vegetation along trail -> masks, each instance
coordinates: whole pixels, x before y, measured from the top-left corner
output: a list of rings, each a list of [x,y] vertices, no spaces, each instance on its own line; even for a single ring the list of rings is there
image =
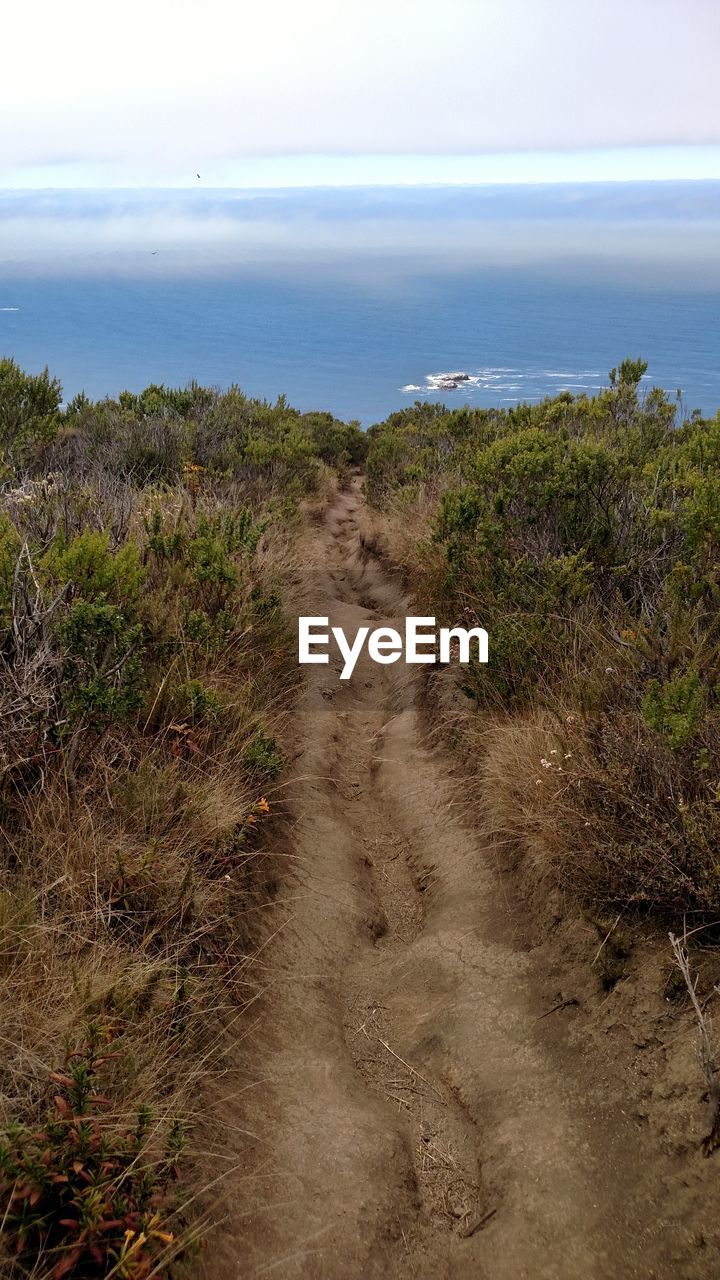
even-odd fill
[[[679,1274],[663,1257],[663,1214],[657,1205],[648,1206],[642,1172],[651,1160],[660,1187],[663,1157],[608,1098],[588,1093],[587,1066],[566,1043],[558,1060],[557,1030],[573,1011],[560,1009],[547,1019],[547,981],[510,919],[492,857],[462,820],[461,806],[449,783],[449,761],[423,744],[421,667],[373,664],[364,653],[350,681],[339,682],[340,655],[331,653],[330,666],[311,666],[301,711],[302,752],[296,766],[298,802],[287,828],[294,884],[276,908],[281,925],[270,944],[264,1008],[242,1067],[244,1108],[238,1152],[247,1154],[247,1130],[254,1140],[253,1161],[225,1183],[226,1219],[213,1238],[212,1276],[271,1276],[350,1280],[355,1277],[531,1277],[535,1280]],[[351,637],[359,625],[398,624],[412,608],[362,538],[362,480],[334,497],[319,528],[303,612],[328,616]]]

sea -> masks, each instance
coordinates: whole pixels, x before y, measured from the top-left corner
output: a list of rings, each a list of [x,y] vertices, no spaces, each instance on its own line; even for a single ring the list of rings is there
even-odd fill
[[[626,356],[649,361],[642,389],[661,385],[678,403],[681,414],[714,415],[720,406],[720,182],[270,190],[0,191],[0,351],[33,372],[47,366],[62,382],[66,401],[81,390],[96,399],[157,382],[180,387],[192,380],[273,401],[282,395],[303,411],[324,410],[367,427],[417,400],[504,407],[567,391],[590,395],[607,383],[608,371]],[[441,376],[464,373],[456,387],[438,387]]]

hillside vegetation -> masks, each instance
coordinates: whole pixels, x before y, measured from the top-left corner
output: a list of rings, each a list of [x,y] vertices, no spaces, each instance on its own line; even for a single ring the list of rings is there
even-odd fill
[[[0,363],[0,1107],[0,1209],[8,1275],[145,1277],[159,1272],[186,1241],[184,1204],[198,1188],[178,1183],[202,1080],[214,1067],[223,1025],[248,1003],[255,989],[246,969],[270,890],[264,834],[284,766],[283,735],[298,680],[294,638],[284,614],[277,576],[296,567],[304,517],[299,500],[319,500],[365,448],[360,431],[322,414],[301,415],[280,400],[275,406],[194,386],[182,391],[156,387],[93,404],[82,395],[61,410],[61,386],[48,375],[30,376],[6,359]]]
[[[597,907],[618,905],[717,915],[720,902],[720,418],[677,421],[677,406],[660,390],[638,393],[645,363],[626,359],[597,397],[569,395],[506,410],[462,409],[419,403],[371,429],[367,487],[395,559],[402,565],[419,602],[448,624],[481,623],[490,635],[490,666],[464,669],[461,681],[466,713],[446,711],[446,731],[465,746],[480,784],[483,822],[494,839],[529,850],[541,866],[552,866],[561,883]]]
[[[193,1151],[204,1081],[219,1068],[224,1037],[258,994],[253,964],[276,878],[273,815],[281,807],[291,718],[299,685],[292,595],[311,518],[366,459],[366,493],[377,544],[401,571],[418,613],[434,613],[441,625],[483,625],[490,635],[490,663],[432,670],[426,683],[438,736],[461,750],[475,796],[474,817],[497,846],[516,851],[599,916],[608,909],[666,913],[700,924],[720,917],[720,418],[678,420],[678,407],[657,389],[641,395],[644,362],[625,360],[598,396],[554,399],[501,411],[415,404],[364,434],[353,424],[194,385],[180,390],[157,386],[93,404],[81,395],[64,408],[57,381],[0,360],[0,1150],[0,1269],[10,1277],[145,1279],[172,1272],[176,1257],[190,1258],[205,1157]],[[357,522],[369,519],[357,476],[347,495]]]

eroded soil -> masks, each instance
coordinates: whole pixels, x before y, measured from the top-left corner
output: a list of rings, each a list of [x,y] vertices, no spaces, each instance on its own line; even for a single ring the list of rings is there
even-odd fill
[[[640,1115],[637,1099],[624,1099],[621,1073],[583,1048],[575,1020],[582,1015],[559,966],[552,973],[544,948],[531,945],[492,854],[463,819],[463,803],[444,754],[427,748],[420,707],[421,668],[377,665],[362,657],[350,682],[339,682],[340,664],[310,667],[297,730],[302,747],[289,803],[284,890],[273,908],[270,937],[262,955],[264,989],[250,1033],[230,1061],[218,1106],[228,1166],[247,1160],[221,1182],[222,1217],[200,1267],[209,1280],[299,1279],[550,1280],[712,1276],[718,1257],[703,1240],[696,1197],[690,1207],[674,1194],[684,1183],[681,1162]],[[394,581],[363,545],[359,522],[363,504],[359,477],[348,491],[337,495],[317,533],[303,612],[327,616],[347,633],[413,612]]]

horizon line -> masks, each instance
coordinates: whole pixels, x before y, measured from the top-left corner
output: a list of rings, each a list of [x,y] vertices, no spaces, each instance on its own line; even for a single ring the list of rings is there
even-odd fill
[[[146,193],[192,192],[197,195],[236,192],[265,195],[289,192],[305,192],[393,190],[464,190],[518,188],[616,186],[652,186],[687,184],[720,185],[719,176],[634,178],[532,179],[501,182],[491,181],[380,182],[360,181],[355,182],[244,186],[236,184],[196,187],[174,183],[162,185],[132,184],[112,186],[93,185],[77,186],[0,186],[0,196],[8,194],[27,195],[84,193],[118,195],[129,192]]]
[[[290,188],[489,186],[545,185],[720,180],[720,144],[683,144],[602,148],[508,151],[447,154],[314,153],[254,156],[218,159],[196,156],[183,174],[176,165],[162,173],[129,160],[93,161],[78,159],[57,163],[28,164],[0,169],[0,190],[195,190],[208,189],[273,190]]]

